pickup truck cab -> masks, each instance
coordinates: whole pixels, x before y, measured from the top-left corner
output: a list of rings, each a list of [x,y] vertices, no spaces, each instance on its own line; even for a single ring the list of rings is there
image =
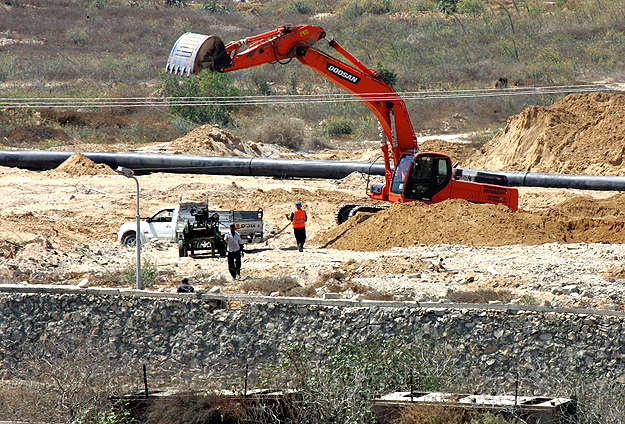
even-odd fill
[[[191,211],[202,207],[206,208],[206,203],[188,202],[174,206],[170,206],[160,209],[150,217],[140,221],[140,230],[141,244],[154,240],[163,240],[178,241],[178,235],[187,222],[193,223],[195,218]],[[210,214],[217,213],[219,217],[219,229],[222,234],[226,233],[233,222],[245,243],[259,243],[264,241],[263,232],[263,211],[260,209],[256,211],[231,211],[209,210]],[[127,245],[136,245],[136,221],[123,224],[118,231],[118,242]]]

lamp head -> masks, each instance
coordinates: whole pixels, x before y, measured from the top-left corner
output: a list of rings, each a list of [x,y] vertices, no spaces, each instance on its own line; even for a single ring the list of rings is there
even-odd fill
[[[125,176],[129,178],[132,178],[134,175],[134,171],[131,169],[125,167],[119,166],[118,166],[116,170],[116,172]]]

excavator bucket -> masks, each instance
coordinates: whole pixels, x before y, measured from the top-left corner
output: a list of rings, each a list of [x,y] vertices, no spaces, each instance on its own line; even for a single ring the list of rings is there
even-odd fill
[[[207,68],[211,70],[219,71],[229,66],[231,62],[231,58],[226,51],[224,44],[220,38],[216,36],[209,36],[192,33],[184,33],[177,41],[172,49],[167,62],[166,69],[169,73],[189,76],[192,74],[197,74]]]

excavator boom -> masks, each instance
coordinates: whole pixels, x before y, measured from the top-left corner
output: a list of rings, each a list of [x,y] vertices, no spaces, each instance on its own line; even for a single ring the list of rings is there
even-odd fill
[[[372,186],[368,194],[372,199],[399,202],[416,200],[433,203],[453,198],[461,198],[478,203],[503,203],[513,209],[517,208],[519,191],[507,187],[457,180],[453,179],[451,160],[446,154],[418,151],[417,139],[405,103],[393,87],[382,80],[377,72],[361,62],[343,48],[333,39],[328,38],[322,27],[308,25],[293,26],[283,26],[271,31],[225,44],[219,37],[190,33],[183,34],[175,44],[169,57],[166,68],[170,73],[185,75],[197,74],[206,69],[217,72],[227,72],[272,63],[286,64],[294,58],[357,97],[367,105],[378,118],[385,136],[380,143],[385,165],[385,185]],[[322,38],[328,42],[328,46],[343,56],[347,61],[341,60],[314,47]],[[390,159],[392,153],[393,166]]]
[[[416,136],[403,101],[397,92],[391,86],[380,79],[377,72],[367,67],[338,44],[335,40],[327,38],[325,32],[321,27],[309,25],[285,26],[259,35],[224,44],[219,37],[188,33],[180,37],[171,52],[165,69],[171,73],[184,75],[197,74],[204,69],[220,72],[226,72],[253,67],[268,63],[285,63],[293,58],[297,59],[336,84],[361,99],[373,112],[380,122],[387,138],[391,143],[391,149],[395,164],[399,159],[403,151],[418,148]],[[326,39],[329,46],[341,54],[351,63],[347,63],[313,47],[321,39]]]

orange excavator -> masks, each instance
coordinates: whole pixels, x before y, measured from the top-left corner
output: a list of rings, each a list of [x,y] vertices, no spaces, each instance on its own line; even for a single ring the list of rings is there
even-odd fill
[[[167,72],[189,76],[205,69],[217,72],[228,72],[269,63],[284,63],[295,57],[302,63],[354,95],[366,104],[377,117],[383,130],[381,145],[385,168],[385,184],[372,184],[367,193],[371,199],[394,202],[422,201],[429,204],[457,198],[479,203],[503,204],[514,210],[518,209],[518,189],[505,187],[505,179],[492,178],[489,183],[463,180],[455,174],[450,157],[441,153],[419,150],[415,133],[404,102],[392,86],[383,81],[378,72],[368,67],[348,52],[333,39],[329,38],[321,27],[309,25],[283,26],[268,32],[225,44],[219,37],[188,33],[181,36],[173,47],[167,63]],[[337,223],[342,223],[359,211],[374,212],[386,207],[378,205],[357,205],[349,204],[340,206],[336,213]],[[329,46],[344,57],[349,63],[338,59],[313,46],[324,38]]]

